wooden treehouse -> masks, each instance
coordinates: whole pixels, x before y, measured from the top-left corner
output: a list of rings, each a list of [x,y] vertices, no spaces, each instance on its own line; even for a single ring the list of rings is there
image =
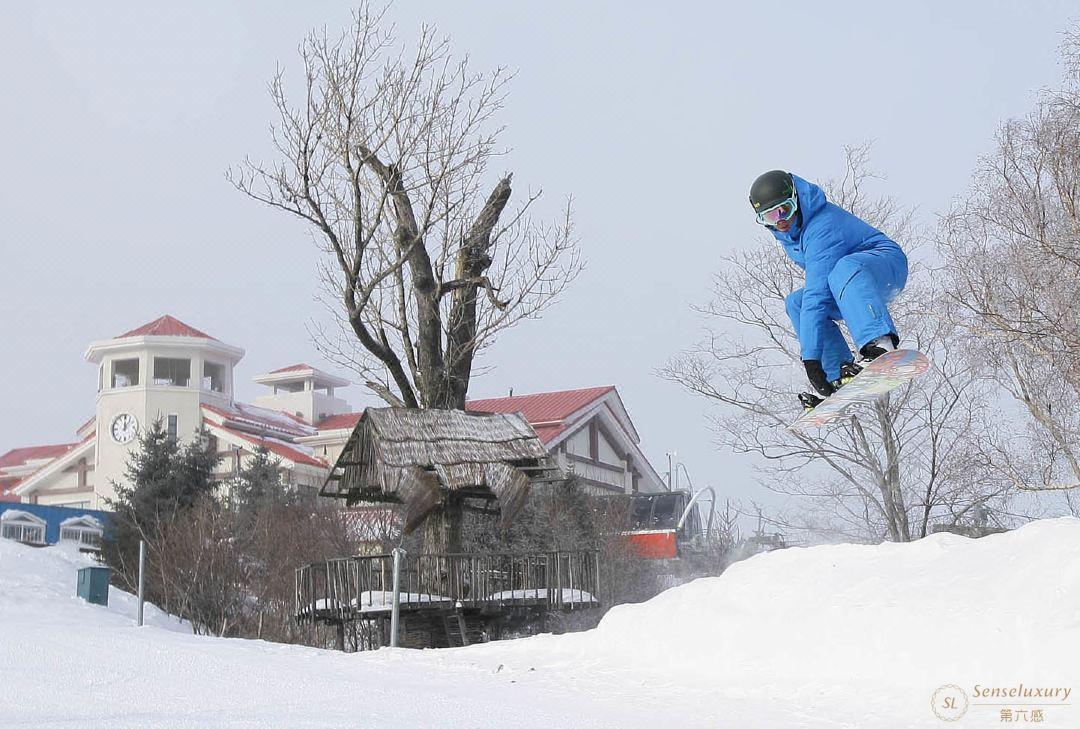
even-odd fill
[[[460,411],[384,408],[368,410],[357,424],[321,491],[322,496],[344,499],[349,503],[381,502],[400,503],[404,515],[402,532],[405,536],[430,519],[441,518],[478,502],[487,513],[496,513],[503,528],[510,523],[534,484],[562,479],[561,472],[528,423],[518,414],[475,413]],[[461,645],[506,635],[528,625],[543,628],[546,621],[562,612],[599,607],[598,555],[595,551],[554,551],[525,553],[461,552],[452,538],[444,551],[404,555],[399,590],[400,621],[399,646],[434,647]],[[343,557],[304,566],[296,571],[296,614],[298,621],[335,625],[339,646],[344,647],[346,635],[365,634],[356,644],[374,646],[387,644],[392,598],[392,554]]]

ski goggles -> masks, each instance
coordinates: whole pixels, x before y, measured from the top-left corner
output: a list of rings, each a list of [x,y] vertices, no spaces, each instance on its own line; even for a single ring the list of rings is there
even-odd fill
[[[771,227],[775,227],[779,222],[789,220],[794,216],[797,211],[797,201],[794,195],[792,197],[776,205],[757,213],[757,219],[760,224]]]

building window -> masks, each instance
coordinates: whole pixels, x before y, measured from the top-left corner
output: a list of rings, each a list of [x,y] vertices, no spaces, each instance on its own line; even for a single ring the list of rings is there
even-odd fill
[[[5,523],[0,528],[0,532],[2,532],[2,538],[11,539],[22,542],[37,544],[44,543],[44,528],[34,525],[15,523]]]
[[[298,500],[306,504],[313,504],[316,502],[318,495],[318,488],[309,485],[297,484],[295,487],[295,493]]]
[[[83,517],[74,517],[64,520],[60,526],[60,542],[72,544],[91,549],[99,549],[103,532],[101,523],[92,517],[85,516]]]
[[[680,495],[677,493],[665,493],[656,496],[652,514],[651,524],[653,528],[674,528],[680,515],[677,510]]]
[[[167,431],[168,437],[172,440],[177,440],[178,434],[178,415],[174,414],[167,415]]]
[[[83,528],[68,527],[60,529],[60,542],[73,543],[86,547],[94,549],[99,549],[101,540],[101,531]]]
[[[203,366],[202,389],[208,391],[222,393],[224,392],[224,379],[225,369],[223,365],[211,362],[204,362]]]
[[[12,509],[4,512],[0,517],[0,537],[30,544],[45,544],[45,521],[26,512]]]
[[[153,385],[159,385],[181,387],[188,387],[190,380],[191,363],[189,359],[154,357],[154,366]]]
[[[125,360],[113,360],[112,367],[111,388],[121,388],[137,386],[139,383],[139,359],[127,359]]]

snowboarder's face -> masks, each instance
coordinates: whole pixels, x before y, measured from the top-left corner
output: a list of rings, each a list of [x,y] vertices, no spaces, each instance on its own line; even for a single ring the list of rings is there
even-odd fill
[[[787,232],[791,227],[798,209],[797,200],[792,192],[792,196],[780,203],[758,213],[757,218],[759,223],[781,232]]]

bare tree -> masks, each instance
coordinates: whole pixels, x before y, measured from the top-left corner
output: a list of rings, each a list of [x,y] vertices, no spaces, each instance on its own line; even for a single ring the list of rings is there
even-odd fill
[[[160,600],[164,609],[190,622],[197,633],[249,637],[292,643],[311,639],[309,631],[301,630],[295,620],[295,569],[301,565],[357,551],[342,509],[313,509],[300,502],[269,497],[243,511],[206,496],[190,510],[169,516],[149,542],[148,589]]]
[[[1062,52],[1067,74],[1062,88],[1042,93],[1031,115],[1005,123],[998,132],[996,150],[979,162],[970,189],[958,199],[939,227],[939,244],[943,252],[953,319],[968,338],[961,344],[969,361],[998,383],[1028,417],[987,449],[987,457],[999,471],[1023,489],[1060,489],[1080,486],[1080,284],[1080,31],[1067,32]],[[1076,495],[1063,493],[1070,510],[1077,514]],[[1018,420],[1008,407],[1003,418]]]
[[[706,339],[670,361],[660,375],[718,404],[711,421],[719,445],[764,459],[759,472],[767,489],[798,497],[799,513],[788,518],[785,527],[827,531],[846,538],[905,541],[926,535],[933,519],[959,523],[977,504],[1001,506],[1010,488],[987,480],[976,443],[988,426],[979,394],[980,380],[968,364],[953,356],[946,344],[951,329],[932,314],[939,293],[923,269],[914,264],[905,294],[891,306],[906,345],[927,353],[933,362],[932,371],[854,416],[812,433],[795,433],[786,428],[797,414],[796,392],[806,388],[797,340],[785,311],[785,296],[802,285],[802,272],[785,256],[780,246],[770,239],[724,257],[721,270],[714,277],[711,302],[700,308],[708,328]],[[903,242],[909,254],[915,239],[911,214],[889,199],[868,197],[865,187],[871,178],[867,146],[848,149],[844,177],[824,185],[831,200]]]
[[[299,104],[290,103],[281,69],[269,86],[279,119],[271,128],[279,159],[266,165],[249,159],[226,174],[231,182],[248,196],[307,221],[325,256],[321,267],[324,299],[333,310],[343,336],[335,338],[321,328],[314,332],[315,342],[328,357],[357,370],[369,388],[390,404],[410,407],[463,408],[477,355],[504,329],[537,314],[555,300],[581,268],[569,204],[554,223],[537,223],[530,214],[539,192],[511,207],[511,174],[492,180],[489,167],[502,152],[497,116],[503,105],[509,75],[504,68],[483,75],[452,55],[449,42],[425,25],[412,51],[397,41],[382,12],[366,4],[356,11],[350,28],[336,39],[319,30],[310,34],[299,47],[305,79]]]

